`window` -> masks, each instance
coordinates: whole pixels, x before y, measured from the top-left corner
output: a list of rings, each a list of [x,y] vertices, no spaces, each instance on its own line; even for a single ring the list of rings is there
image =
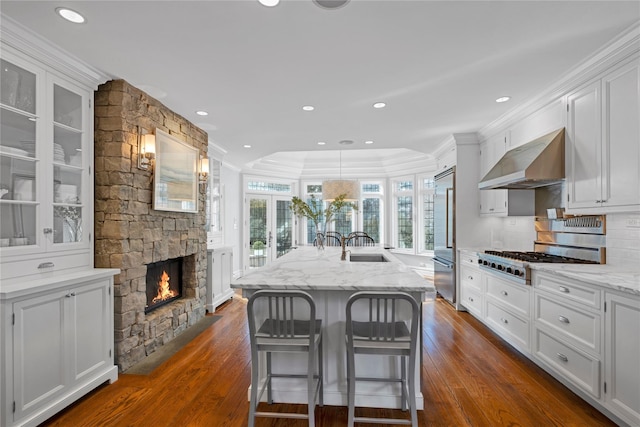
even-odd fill
[[[407,250],[414,248],[413,206],[414,202],[413,185],[413,180],[402,179],[394,182],[394,210],[395,208],[394,239],[396,248]]]
[[[287,184],[283,184],[270,182],[256,181],[249,181],[247,184],[247,190],[250,191],[271,192],[282,193],[291,193],[291,185]]]
[[[364,183],[362,186],[362,201],[361,205],[362,219],[362,225],[361,230],[365,232],[374,239],[375,243],[381,243],[383,235],[382,226],[384,220],[382,211],[383,203],[383,195],[382,186],[378,183]]]
[[[421,240],[421,251],[432,251],[434,248],[434,195],[435,185],[433,177],[423,177],[421,181],[422,186],[421,188],[422,208],[421,217],[422,221],[421,226],[422,233]]]

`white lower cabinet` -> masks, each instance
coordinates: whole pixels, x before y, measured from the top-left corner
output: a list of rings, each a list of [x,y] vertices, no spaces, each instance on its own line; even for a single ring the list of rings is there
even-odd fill
[[[206,310],[210,313],[215,312],[216,307],[233,297],[235,291],[230,287],[231,283],[233,268],[233,249],[230,247],[223,247],[208,250],[207,267],[207,285]]]
[[[113,362],[113,269],[92,274],[85,272],[60,283],[49,283],[32,290],[22,290],[12,284],[2,290],[2,315],[3,319],[2,338],[2,365],[3,426],[24,426],[37,425],[105,381],[114,382],[117,378],[117,367]]]
[[[530,350],[530,319],[531,293],[530,286],[509,282],[487,272],[483,277],[485,282],[485,323],[512,345],[527,354]]]
[[[632,426],[640,426],[640,296],[633,296],[607,292],[605,296],[606,309],[605,318],[605,399],[605,406]]]
[[[459,303],[471,313],[478,318],[484,317],[483,300],[484,302],[484,287],[481,270],[477,266],[478,256],[471,252],[460,250],[460,270],[459,274],[460,288],[460,294]]]

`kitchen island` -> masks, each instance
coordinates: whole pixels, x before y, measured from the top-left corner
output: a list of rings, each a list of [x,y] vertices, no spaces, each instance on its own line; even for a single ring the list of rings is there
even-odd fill
[[[231,287],[243,289],[243,297],[248,297],[257,290],[265,289],[276,290],[301,290],[310,293],[315,300],[317,316],[323,320],[324,403],[328,405],[347,406],[345,320],[345,309],[348,298],[354,293],[360,291],[400,291],[409,293],[420,303],[426,300],[435,298],[435,288],[432,284],[400,261],[390,252],[378,247],[350,247],[346,261],[341,261],[341,247],[328,247],[321,251],[314,247],[301,247],[293,250],[270,265],[250,272],[232,282]],[[396,385],[377,383],[358,383],[356,390],[356,406],[391,408],[400,408],[400,388]],[[306,403],[306,381],[297,379],[284,379],[274,382],[274,402]],[[395,363],[381,363],[379,358],[368,356],[357,356],[357,371],[359,375],[372,376],[388,376],[390,372],[395,374],[399,368]],[[274,372],[282,371],[302,373],[306,370],[306,356],[282,354],[274,356]],[[424,405],[420,387],[419,357],[417,357],[416,382],[417,409],[423,409]],[[384,262],[356,262],[355,257],[362,254],[371,255]],[[421,348],[421,340],[417,345]]]

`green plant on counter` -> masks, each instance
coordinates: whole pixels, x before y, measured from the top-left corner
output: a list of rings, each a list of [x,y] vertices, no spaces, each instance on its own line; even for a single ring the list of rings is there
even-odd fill
[[[255,250],[263,250],[265,247],[265,243],[259,240],[258,240],[253,243],[252,248]]]

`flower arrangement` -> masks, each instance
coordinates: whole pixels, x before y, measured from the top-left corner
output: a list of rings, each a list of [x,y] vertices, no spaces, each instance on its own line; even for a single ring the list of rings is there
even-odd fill
[[[294,215],[298,217],[304,217],[313,222],[316,229],[316,234],[321,233],[320,224],[324,221],[324,226],[323,230],[326,230],[328,225],[333,219],[334,214],[344,207],[354,208],[356,206],[353,203],[345,201],[346,194],[341,194],[335,199],[327,204],[325,209],[317,198],[312,194],[310,203],[307,203],[298,197],[294,196],[290,208]],[[323,245],[323,241],[318,241],[319,246]]]

